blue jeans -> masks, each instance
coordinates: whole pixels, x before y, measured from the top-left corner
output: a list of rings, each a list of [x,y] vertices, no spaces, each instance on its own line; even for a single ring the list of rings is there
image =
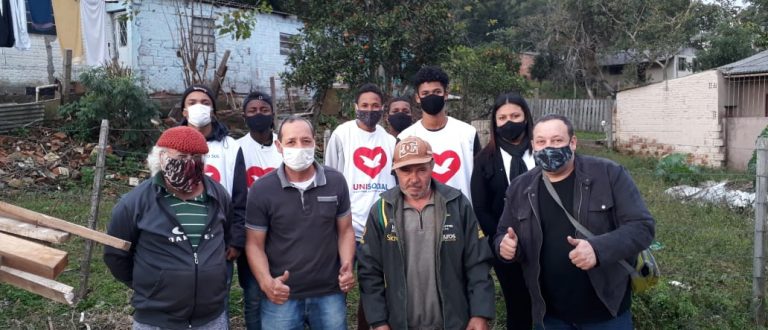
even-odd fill
[[[238,281],[243,290],[244,310],[243,310],[246,327],[247,330],[261,330],[261,320],[260,301],[263,296],[259,285],[251,271],[244,253],[238,260]]]
[[[540,330],[546,329],[547,330],[632,330],[633,328],[632,317],[631,310],[627,310],[615,318],[606,321],[590,323],[575,324],[551,317],[545,315],[543,322],[543,327],[540,323],[535,326],[535,329]]]
[[[290,299],[281,305],[274,304],[266,298],[261,299],[261,312],[262,328],[267,329],[304,330],[305,325],[314,330],[347,330],[346,315],[346,301],[344,293],[335,293],[323,296],[300,299]]]

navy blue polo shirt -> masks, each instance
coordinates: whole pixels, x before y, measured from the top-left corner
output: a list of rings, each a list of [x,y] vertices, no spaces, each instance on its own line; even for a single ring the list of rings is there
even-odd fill
[[[305,190],[301,190],[289,182],[285,174],[284,164],[255,182],[249,189],[246,216],[246,227],[250,230],[267,231],[265,251],[269,262],[270,274],[274,277],[282,275],[286,269],[290,274],[287,284],[291,289],[291,299],[301,299],[341,292],[338,283],[338,276],[340,265],[338,242],[337,221],[350,213],[350,204],[348,188],[343,176],[340,172],[315,162],[316,171],[314,182]]]

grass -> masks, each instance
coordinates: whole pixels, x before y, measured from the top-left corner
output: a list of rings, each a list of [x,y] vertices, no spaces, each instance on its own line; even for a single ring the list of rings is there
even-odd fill
[[[753,230],[753,215],[751,211],[739,212],[716,206],[682,203],[666,197],[662,192],[670,186],[652,174],[657,161],[653,159],[627,156],[579,144],[578,152],[612,159],[624,165],[632,175],[657,222],[656,238],[664,247],[654,253],[661,268],[663,277],[660,285],[645,293],[635,295],[633,302],[635,325],[639,329],[754,329],[750,314]],[[90,292],[87,298],[73,308],[47,300],[5,284],[0,284],[0,329],[44,329],[52,325],[54,329],[84,329],[86,323],[93,329],[130,328],[130,290],[112,278],[101,260],[102,248],[97,245],[91,267]],[[86,224],[89,210],[89,190],[54,193],[34,193],[0,194],[2,200],[81,224]],[[82,239],[76,238],[60,247],[70,253],[70,264],[58,280],[78,288],[79,283],[79,265],[84,246]],[[230,312],[233,328],[242,329],[242,293],[238,285],[233,283],[230,301]],[[97,229],[104,232],[115,196],[104,196]],[[493,327],[500,330],[505,321],[504,309],[500,291],[497,286],[497,317]],[[348,301],[348,314],[351,328],[356,324],[354,316],[358,299],[358,291],[351,291]],[[729,177],[729,173],[713,171],[702,174],[716,178]],[[670,281],[681,282],[685,287],[673,286]],[[78,321],[84,312],[84,323]]]

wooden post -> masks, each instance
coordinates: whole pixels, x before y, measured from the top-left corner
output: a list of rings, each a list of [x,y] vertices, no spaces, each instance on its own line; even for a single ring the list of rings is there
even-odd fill
[[[226,75],[228,58],[229,58],[231,52],[230,50],[226,50],[219,65],[215,74],[213,82],[211,84],[211,89],[213,93],[214,98],[217,98],[221,88],[221,83]],[[211,100],[214,102],[216,100]]]
[[[63,67],[64,67],[64,74],[62,84],[62,91],[60,91],[61,97],[61,105],[66,105],[69,101],[69,97],[71,84],[72,58],[72,49],[66,49],[65,52]]]
[[[760,327],[766,326],[766,282],[765,275],[766,261],[765,257],[766,247],[766,217],[768,213],[768,204],[766,200],[768,196],[768,138],[762,137],[757,139],[756,148],[757,159],[756,178],[755,219],[754,246],[753,279],[753,298],[752,305],[756,324]]]
[[[98,220],[101,192],[104,177],[107,141],[109,130],[109,120],[103,119],[101,123],[98,148],[98,153],[93,185],[91,196],[91,206],[88,224],[88,229],[94,229]],[[90,274],[90,265],[93,249],[93,240],[86,240],[85,245],[85,255],[81,263],[81,280],[77,296],[79,300],[83,298],[88,290],[88,282]]]
[[[607,105],[603,111],[605,112],[604,118],[606,125],[605,123],[604,131],[606,135],[606,144],[609,150],[614,150],[613,122],[613,115],[616,108],[617,104],[615,100]]]

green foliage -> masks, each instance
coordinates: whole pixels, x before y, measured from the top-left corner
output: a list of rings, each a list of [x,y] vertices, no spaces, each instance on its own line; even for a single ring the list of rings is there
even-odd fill
[[[756,151],[753,151],[752,155],[748,163],[746,171],[747,171],[747,174],[752,175],[756,175],[756,169],[757,155]],[[766,126],[763,130],[758,136],[758,138],[763,137],[768,137],[768,126]]]
[[[752,30],[751,25],[720,23],[714,33],[706,37],[707,47],[697,53],[698,68],[694,69],[702,71],[728,64],[750,56],[755,52],[752,47],[752,41],[755,35]]]
[[[249,8],[236,10],[222,16],[221,24],[216,26],[220,35],[224,35],[229,34],[233,40],[240,40],[249,39],[252,33],[252,29],[255,27],[257,15],[261,13],[272,13],[272,8],[268,1],[253,0],[251,1],[242,1],[254,6],[253,8]]]
[[[156,103],[150,100],[147,94],[132,75],[118,75],[112,74],[104,68],[100,67],[87,70],[80,75],[80,80],[87,89],[86,94],[77,101],[66,105],[59,110],[61,115],[68,121],[64,128],[68,130],[72,130],[75,137],[86,141],[93,142],[97,141],[99,132],[98,128],[102,119],[109,119],[112,130],[110,130],[110,142],[126,148],[140,149],[144,151],[145,147],[153,141],[159,131],[154,131],[150,120],[158,115]]]
[[[687,159],[687,155],[679,153],[673,153],[659,160],[655,170],[655,175],[668,183],[675,184],[684,182],[697,183],[701,172],[700,168],[696,166],[688,164]]]
[[[305,25],[296,39],[298,46],[288,57],[287,64],[293,69],[283,75],[287,83],[293,86],[307,87],[321,92],[331,87],[334,82],[345,83],[354,88],[365,82],[378,83],[385,93],[399,95],[407,88],[410,77],[423,65],[440,63],[447,58],[449,48],[457,43],[456,30],[451,14],[450,0],[443,0],[387,2],[373,1],[362,4],[358,1],[348,0],[328,2],[322,1],[302,1],[296,0],[293,9],[300,10]]]
[[[530,88],[526,80],[518,74],[519,68],[519,63],[517,54],[497,43],[474,48],[459,46],[452,48],[450,60],[442,65],[453,79],[449,87],[450,93],[462,96],[458,111],[452,112],[452,115],[465,120],[470,120],[482,117],[489,113],[489,109],[498,95],[505,92],[516,91],[525,94]]]

